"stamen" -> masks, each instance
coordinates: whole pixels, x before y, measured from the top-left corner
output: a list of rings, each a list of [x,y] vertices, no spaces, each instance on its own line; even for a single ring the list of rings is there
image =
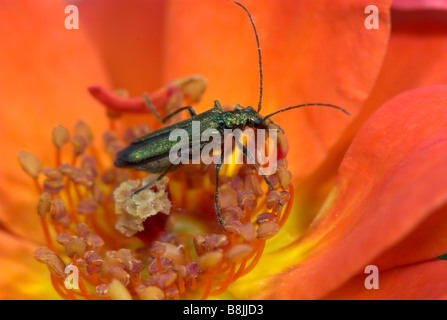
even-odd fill
[[[205,287],[201,300],[203,300],[207,299],[207,298],[211,292],[212,283],[213,281],[214,273],[210,268],[206,274],[205,285],[206,283]]]
[[[256,239],[256,229],[253,223],[249,222],[245,224],[240,228],[240,234],[242,238],[249,243]]]
[[[74,135],[71,140],[71,141],[73,148],[74,154],[74,158],[84,153],[85,149],[87,148],[88,142],[83,136],[79,135]],[[72,165],[74,165],[74,159],[72,162]]]
[[[61,199],[57,198],[51,201],[50,211],[52,219],[57,223],[66,227],[68,227],[69,224],[71,220],[70,218],[67,214],[66,208],[64,204]],[[75,221],[78,221],[76,216],[72,215],[72,217],[76,219]]]
[[[199,264],[201,270],[205,270],[212,269],[218,265],[222,260],[223,259],[223,255],[222,251],[216,251],[218,250],[215,251],[207,252],[202,255],[198,258],[198,266]]]
[[[146,287],[142,285],[136,288],[139,297],[143,300],[162,300],[165,298],[165,294],[163,290],[155,286],[150,286]]]
[[[113,279],[108,286],[108,289],[107,289],[109,297],[113,300],[132,300],[132,296],[131,295],[127,289],[119,280],[115,279]]]
[[[41,218],[45,218],[46,212],[47,214],[50,210],[51,202],[51,197],[49,193],[45,192],[39,197],[39,199],[37,207],[38,214]]]
[[[63,261],[57,254],[45,247],[42,247],[35,251],[34,255],[35,259],[42,263],[46,264],[51,273],[51,274],[60,279],[65,279],[66,276],[64,272],[65,268],[65,264]]]
[[[52,133],[52,140],[54,145],[57,149],[61,149],[63,145],[67,143],[69,140],[69,132],[66,128],[61,125],[57,125],[53,130]]]
[[[85,121],[81,120],[77,122],[74,127],[74,131],[75,135],[77,135],[81,137],[86,141],[87,145],[90,145],[93,141],[93,135],[92,131],[90,127]]]
[[[275,222],[271,221],[260,222],[258,229],[257,230],[257,238],[265,240],[270,238],[277,234],[279,231],[280,227]]]
[[[249,255],[252,250],[252,249],[251,245],[247,244],[237,244],[232,247],[227,251],[226,256],[227,259],[229,263],[237,262],[249,256]]]
[[[289,189],[289,195],[288,199],[287,206],[283,214],[282,215],[278,224],[281,228],[287,220],[293,206],[293,197],[289,196],[292,194],[294,194],[294,189],[292,184],[290,184]]]
[[[23,151],[19,154],[19,161],[24,170],[33,180],[40,195],[36,204],[47,246],[36,251],[35,258],[48,267],[55,290],[65,299],[180,299],[198,297],[203,299],[224,293],[232,283],[255,268],[262,256],[267,241],[279,232],[291,211],[293,189],[285,158],[279,161],[276,173],[268,177],[275,191],[268,190],[254,167],[249,165],[222,167],[220,185],[220,200],[221,214],[225,224],[225,233],[218,227],[212,202],[215,174],[211,167],[189,166],[176,171],[145,190],[131,197],[134,191],[157,178],[158,174],[150,174],[145,177],[141,173],[114,168],[112,163],[117,151],[132,140],[150,132],[147,126],[132,127],[121,133],[110,131],[103,133],[104,152],[93,148],[93,135],[88,125],[82,121],[76,123],[72,134],[63,126],[56,126],[52,133],[56,167],[43,168],[42,163],[31,154]],[[79,289],[67,289],[64,285],[64,261],[79,268]],[[170,92],[165,106],[177,104],[178,94]],[[70,140],[73,148],[63,147]],[[186,217],[189,222],[181,223]]]
[[[256,246],[254,250],[252,251],[256,253],[256,255],[255,256],[248,267],[244,270],[243,271],[240,276],[242,276],[248,273],[256,266],[260,259],[262,255],[265,245],[265,241],[259,241]]]
[[[64,187],[65,186],[65,182],[62,175],[58,170],[51,168],[46,168],[43,172],[47,178],[44,180],[43,184],[43,188],[44,192],[47,192],[53,194],[59,193]]]
[[[53,129],[52,134],[52,139],[53,143],[56,148],[56,167],[60,166],[61,160],[61,149],[65,143],[66,144],[69,140],[69,132],[66,128],[61,125],[58,125]]]
[[[65,250],[68,257],[73,258],[77,258],[81,257],[84,253],[87,247],[86,243],[83,239],[76,236],[73,236],[65,245]]]
[[[227,276],[220,288],[212,290],[209,294],[212,295],[212,296],[221,294],[225,292],[228,287],[234,279],[234,275],[236,264],[232,263],[231,266]]]
[[[42,170],[43,165],[42,165],[41,161],[32,154],[26,151],[21,150],[19,153],[18,158],[20,164],[22,168],[28,175],[34,179],[37,179],[39,174]]]
[[[250,211],[254,209],[256,205],[256,196],[254,192],[250,190],[242,190],[237,193],[237,196],[238,206],[244,210],[244,209]]]

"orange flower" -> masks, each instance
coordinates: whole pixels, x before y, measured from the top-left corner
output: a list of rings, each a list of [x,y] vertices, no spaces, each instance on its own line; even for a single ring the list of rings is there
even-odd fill
[[[445,142],[447,123],[443,110],[447,104],[446,87],[441,85],[447,82],[446,47],[445,19],[433,19],[443,12],[395,12],[390,36],[390,0],[378,3],[380,29],[369,30],[364,27],[366,0],[282,1],[244,1],[255,19],[263,52],[264,90],[263,115],[286,106],[309,102],[325,102],[339,105],[351,112],[351,119],[321,107],[285,112],[274,119],[285,131],[290,144],[288,160],[294,186],[293,207],[287,221],[276,236],[258,244],[252,271],[229,285],[240,265],[228,264],[226,280],[207,281],[213,272],[206,273],[198,297],[204,297],[203,292],[224,288],[228,297],[237,298],[446,298],[445,261],[433,259],[445,252],[447,181]],[[37,156],[45,166],[57,167],[58,158],[48,142],[56,124],[70,129],[81,119],[90,124],[95,140],[92,148],[99,162],[106,158],[98,139],[109,126],[103,109],[88,94],[87,87],[98,84],[112,89],[126,88],[132,98],[154,91],[175,79],[192,74],[200,74],[208,80],[208,88],[196,110],[206,111],[216,99],[225,104],[256,105],[258,92],[257,56],[253,33],[246,14],[230,1],[109,2],[76,1],[81,17],[79,30],[67,30],[63,26],[65,2],[3,1],[0,5],[0,37],[2,44],[0,63],[2,109],[0,120],[2,147],[0,219],[0,298],[57,298],[60,285],[51,286],[55,274],[34,260],[34,252],[55,235],[53,229],[42,232],[41,219],[36,213],[37,196],[29,179],[20,169],[16,159],[20,150],[26,150]],[[380,273],[380,289],[366,290],[364,268],[369,265],[377,266]],[[151,115],[126,115],[116,124],[124,128],[132,124],[148,123],[152,128],[157,122]],[[204,232],[209,217],[194,216],[192,224],[184,223],[190,233]],[[160,297],[160,281],[148,292],[133,294],[142,297]],[[65,253],[73,257],[84,245],[73,239],[70,252],[65,241]],[[246,247],[228,246],[225,256],[243,254]],[[423,28],[414,29],[414,19],[428,19]],[[173,281],[179,290],[184,284],[178,275]],[[212,204],[205,201],[204,213],[213,211]],[[116,293],[121,287],[112,281],[110,290]],[[199,208],[197,199],[189,199],[190,207]],[[172,194],[173,200],[185,196],[178,190]],[[41,249],[36,256],[51,259]],[[119,237],[105,240],[122,244]],[[392,98],[404,90],[431,85],[406,92]],[[120,271],[112,276],[117,280],[124,274]],[[52,265],[57,270],[57,258],[52,257]],[[171,283],[165,272],[163,283]],[[79,297],[68,291],[67,298]],[[80,288],[82,294],[93,288]]]

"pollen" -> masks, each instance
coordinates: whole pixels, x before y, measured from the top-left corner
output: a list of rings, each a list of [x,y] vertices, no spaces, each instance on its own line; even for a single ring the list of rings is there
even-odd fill
[[[113,163],[116,153],[133,140],[151,132],[146,125],[125,128],[118,123],[122,118],[110,115],[111,126],[102,135],[102,148],[96,144],[92,130],[86,122],[79,120],[71,130],[58,124],[52,131],[49,147],[54,149],[55,161],[45,165],[35,156],[25,151],[20,152],[19,161],[23,169],[33,180],[36,188],[36,213],[39,217],[46,244],[35,252],[34,258],[47,266],[52,284],[61,297],[67,299],[137,299],[146,300],[205,299],[225,293],[237,281],[256,267],[269,240],[277,235],[286,221],[292,205],[292,186],[286,158],[278,161],[277,172],[268,177],[275,190],[271,191],[252,165],[225,165],[220,172],[219,205],[226,230],[220,227],[214,210],[215,172],[213,166],[195,165],[185,166],[169,174],[141,192],[134,192],[157,178],[159,174],[114,168]],[[78,271],[78,286],[71,289],[64,284],[68,277],[67,266]]]
[[[138,232],[144,230],[143,222],[149,217],[160,213],[168,215],[170,213],[171,205],[166,189],[169,179],[166,176],[151,188],[146,189],[132,197],[133,192],[142,186],[139,180],[129,180],[124,182],[117,187],[113,193],[115,201],[115,211],[118,216],[118,219],[115,225],[116,229],[125,235],[129,237],[134,235]],[[151,174],[143,180],[143,185],[152,180],[157,178],[157,175]]]

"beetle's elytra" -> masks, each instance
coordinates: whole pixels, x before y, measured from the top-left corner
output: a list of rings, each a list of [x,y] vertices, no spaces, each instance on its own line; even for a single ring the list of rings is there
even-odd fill
[[[186,142],[191,151],[192,142],[192,121],[200,121],[202,131],[208,129],[215,129],[223,136],[225,129],[244,129],[248,127],[256,129],[281,129],[269,118],[278,113],[306,106],[324,106],[337,109],[349,115],[347,111],[335,105],[323,103],[312,103],[297,105],[282,109],[265,116],[260,115],[262,100],[262,64],[260,47],[256,29],[250,13],[241,3],[234,2],[246,11],[253,27],[256,38],[258,50],[260,77],[260,87],[258,108],[236,106],[234,110],[224,111],[219,102],[215,101],[213,108],[197,115],[191,106],[181,108],[161,120],[146,95],[146,104],[163,123],[179,112],[185,110],[189,110],[190,118],[157,130],[135,140],[127,147],[119,152],[114,163],[117,167],[137,169],[160,174],[158,178],[134,192],[134,195],[151,186],[164,177],[169,172],[178,168],[181,164],[172,164],[169,157],[170,150],[178,142],[169,140],[170,133],[176,129],[182,129],[189,133],[189,140]],[[218,203],[219,197],[219,172],[223,163],[223,152],[220,161],[215,165],[216,171],[216,187],[214,199],[215,209],[220,226],[225,230],[225,223],[221,216]],[[245,157],[253,159],[253,155],[248,151],[246,147],[236,141],[236,145],[241,149]],[[272,191],[273,188],[269,180],[255,162],[257,169]]]

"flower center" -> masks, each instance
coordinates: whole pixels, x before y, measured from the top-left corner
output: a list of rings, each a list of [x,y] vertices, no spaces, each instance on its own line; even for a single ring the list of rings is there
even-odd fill
[[[21,152],[19,159],[23,168],[34,180],[40,196],[37,207],[47,245],[35,251],[35,258],[48,266],[53,286],[62,297],[68,299],[178,299],[205,298],[223,294],[232,283],[252,270],[258,262],[268,239],[275,236],[286,221],[292,205],[291,196],[293,192],[286,159],[278,161],[277,172],[268,178],[275,190],[270,191],[252,165],[225,165],[220,173],[219,193],[221,214],[226,226],[225,232],[220,228],[214,210],[215,170],[213,166],[186,165],[168,175],[152,186],[132,197],[132,193],[159,175],[115,168],[112,164],[115,154],[132,140],[150,132],[146,126],[131,127],[121,135],[111,129],[103,134],[104,150],[100,151],[93,143],[93,136],[88,125],[81,121],[76,124],[72,133],[60,125],[53,129],[53,142],[55,149],[55,166],[43,169],[39,161],[28,152]]]

